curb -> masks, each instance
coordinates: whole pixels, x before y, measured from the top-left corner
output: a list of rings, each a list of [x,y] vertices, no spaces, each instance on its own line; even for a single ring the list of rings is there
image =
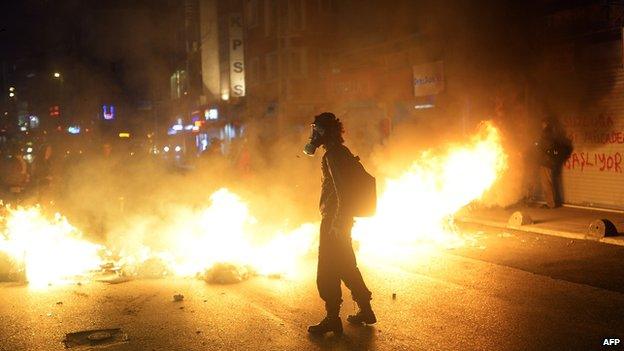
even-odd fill
[[[505,222],[494,221],[464,217],[458,217],[454,219],[459,222],[482,225],[496,228],[522,231],[524,232],[540,234],[561,237],[570,239],[591,241],[620,246],[624,246],[624,236],[606,237],[599,239],[600,240],[593,239],[582,233],[542,228],[535,225],[510,226]]]

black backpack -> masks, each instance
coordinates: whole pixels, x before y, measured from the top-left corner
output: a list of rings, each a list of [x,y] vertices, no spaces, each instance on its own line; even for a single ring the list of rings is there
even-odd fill
[[[350,206],[349,206],[354,217],[370,217],[375,215],[377,202],[376,187],[376,179],[365,170],[358,156],[352,156],[353,162],[351,166],[351,170],[349,186],[349,198]]]

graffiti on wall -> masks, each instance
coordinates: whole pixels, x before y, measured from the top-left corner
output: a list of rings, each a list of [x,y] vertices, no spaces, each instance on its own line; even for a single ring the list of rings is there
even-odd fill
[[[564,165],[564,169],[583,172],[587,170],[594,170],[602,172],[609,172],[622,173],[622,154],[618,152],[610,153],[605,153],[574,151],[565,162]]]

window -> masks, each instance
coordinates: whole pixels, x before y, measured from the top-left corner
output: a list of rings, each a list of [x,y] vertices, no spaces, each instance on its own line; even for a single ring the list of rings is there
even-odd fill
[[[178,99],[187,94],[187,76],[185,70],[178,70],[171,75],[170,82],[170,96],[172,100]]]
[[[303,77],[307,75],[307,67],[306,52],[305,48],[301,48],[295,49],[290,50],[288,57],[288,61],[289,75],[296,77]]]
[[[296,31],[305,30],[305,0],[288,0],[288,13],[289,29]]]
[[[256,85],[260,83],[261,78],[260,65],[260,61],[258,57],[255,57],[250,59],[249,64],[249,79],[250,85]]]
[[[245,20],[247,28],[254,28],[258,26],[259,16],[258,0],[246,0],[245,5]]]
[[[266,55],[266,72],[265,74],[267,81],[275,81],[278,77],[279,73],[278,64],[278,56],[276,52],[273,52]]]
[[[264,0],[264,22],[265,36],[270,36],[275,33],[277,25],[278,18],[278,14],[277,1],[275,0]]]

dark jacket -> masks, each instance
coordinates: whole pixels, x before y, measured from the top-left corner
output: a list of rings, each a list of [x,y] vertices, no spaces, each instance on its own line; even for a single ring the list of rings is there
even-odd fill
[[[559,160],[559,151],[557,146],[557,142],[552,128],[548,127],[542,131],[540,138],[536,143],[539,164],[546,167],[551,168],[555,168]]]
[[[322,216],[332,218],[332,227],[341,227],[344,225],[351,225],[353,222],[353,215],[349,209],[347,189],[347,182],[349,182],[351,166],[353,162],[354,156],[347,147],[341,144],[332,144],[326,147],[326,151],[322,159],[322,187],[319,207]]]

